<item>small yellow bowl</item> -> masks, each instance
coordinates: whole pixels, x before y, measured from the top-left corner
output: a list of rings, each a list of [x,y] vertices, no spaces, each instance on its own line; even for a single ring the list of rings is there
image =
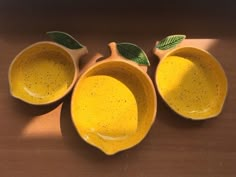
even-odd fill
[[[220,114],[227,94],[227,79],[224,71],[219,62],[208,52],[198,48],[194,47],[179,47],[170,51],[163,56],[155,49],[154,53],[159,56],[161,60],[156,70],[156,82],[158,90],[161,96],[164,100],[170,107],[170,108],[183,117],[195,120],[207,119],[210,118],[215,117]]]
[[[126,60],[117,53],[115,43],[111,43],[110,46],[112,53],[111,57],[97,63],[90,67],[87,71],[82,74],[73,91],[71,103],[71,112],[74,125],[79,134],[85,141],[101,150],[107,155],[111,155],[134,146],[140,142],[147,134],[151,127],[155,119],[157,105],[155,89],[151,80],[143,69],[134,62]]]
[[[22,51],[15,57],[10,66],[8,75],[9,79],[10,91],[12,96],[30,104],[37,105],[43,105],[52,103],[60,99],[66,95],[72,88],[76,81],[78,76],[78,72],[77,61],[81,56],[87,53],[87,49],[85,48],[80,49],[76,50],[71,50],[64,47],[58,44],[53,42],[44,41],[33,44]]]

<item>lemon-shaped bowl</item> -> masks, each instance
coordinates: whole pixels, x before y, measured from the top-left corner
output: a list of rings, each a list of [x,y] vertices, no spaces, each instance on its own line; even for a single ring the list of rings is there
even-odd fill
[[[157,109],[156,96],[155,89],[151,80],[145,72],[135,63],[122,59],[113,58],[98,62],[89,68],[79,79],[73,91],[71,103],[71,109],[72,119],[75,127],[80,136],[88,143],[103,151],[106,155],[111,155],[123,150],[130,148],[136,145],[146,136],[154,121]]]
[[[170,107],[170,108],[183,117],[195,120],[207,119],[218,116],[222,110],[227,93],[227,79],[224,71],[222,67],[215,57],[208,52],[204,50],[194,47],[179,47],[165,54],[161,60],[156,70],[156,82],[158,90],[160,94],[164,100]]]
[[[41,41],[33,44],[21,51],[14,59],[11,64],[9,68],[8,79],[9,80],[10,92],[12,96],[21,100],[27,103],[35,105],[43,105],[52,103],[60,99],[68,93],[72,88],[77,80],[78,74],[77,60],[80,55],[87,53],[87,49],[86,48],[75,50],[71,50],[64,47],[56,43],[47,41]]]

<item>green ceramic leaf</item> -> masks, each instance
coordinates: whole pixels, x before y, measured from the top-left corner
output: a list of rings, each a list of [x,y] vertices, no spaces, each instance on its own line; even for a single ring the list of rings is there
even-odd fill
[[[62,45],[70,49],[79,49],[85,47],[81,44],[70,35],[64,32],[58,31],[49,31],[51,32],[47,32],[47,34],[53,41]]]
[[[182,42],[186,37],[185,35],[170,35],[172,36],[168,36],[160,41],[156,46],[156,48],[160,49],[161,50],[165,50],[173,48],[178,44]]]
[[[135,62],[142,65],[147,65],[149,66],[150,64],[148,59],[145,53],[141,48],[134,44],[128,43],[117,43],[117,49],[120,54],[121,55],[126,58]]]

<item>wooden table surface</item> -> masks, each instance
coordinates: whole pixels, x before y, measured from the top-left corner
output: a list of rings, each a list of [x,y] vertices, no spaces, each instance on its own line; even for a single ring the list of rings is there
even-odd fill
[[[100,3],[95,4],[91,1],[81,2],[68,1],[68,3],[61,1],[24,1],[2,0],[0,4],[0,119],[0,177],[7,177],[134,177],[236,177],[236,110],[235,106],[236,98],[236,40],[235,2],[227,0],[220,2],[215,2],[214,8],[210,2],[199,1],[197,2],[184,0],[182,5],[171,1],[167,1],[155,6],[148,2],[144,3],[139,1],[134,5],[123,0],[112,4],[105,0]],[[213,54],[222,65],[228,78],[229,89],[223,112],[216,118],[204,121],[193,121],[184,119],[177,115],[166,106],[161,98],[157,94],[158,104],[157,118],[147,137],[138,145],[131,149],[108,157],[98,150],[85,143],[77,134],[72,124],[70,114],[70,94],[59,102],[49,106],[32,106],[10,97],[8,82],[8,68],[15,55],[25,47],[35,42],[48,39],[44,32],[52,30],[59,30],[68,32],[89,48],[89,54],[81,60],[81,68],[97,51],[109,56],[107,44],[112,41],[121,42],[126,41],[138,44],[147,54],[151,63],[148,73],[154,80],[154,72],[159,60],[151,52],[156,40],[160,40],[167,35],[180,33],[185,34],[191,39],[191,44],[204,48]]]

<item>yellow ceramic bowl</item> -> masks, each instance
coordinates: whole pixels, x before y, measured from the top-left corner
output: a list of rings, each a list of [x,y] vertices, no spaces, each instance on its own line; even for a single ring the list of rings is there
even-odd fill
[[[78,70],[76,61],[79,57],[87,52],[86,48],[74,51],[64,48],[64,47],[53,42],[45,42],[36,43],[28,47],[18,54],[13,61],[10,66],[9,71],[9,79],[10,91],[13,97],[15,97],[25,102],[36,105],[42,105],[51,103],[56,101],[61,98],[69,92],[72,88],[77,78],[78,74]]]
[[[156,83],[160,94],[165,101],[175,112],[184,117],[196,120],[211,118],[217,116],[221,111],[226,97],[227,91],[227,81],[226,76],[220,64],[211,54],[206,51],[197,48],[191,47],[179,47],[167,53],[161,60],[157,68],[156,73]]]
[[[111,155],[123,150],[133,147],[141,141],[145,137],[154,121],[156,113],[156,96],[154,87],[148,75],[135,63],[126,60],[117,55],[113,56],[97,63],[92,66],[81,76],[74,89],[71,102],[71,109],[72,119],[76,129],[81,137],[90,144],[100,149],[106,154]]]

